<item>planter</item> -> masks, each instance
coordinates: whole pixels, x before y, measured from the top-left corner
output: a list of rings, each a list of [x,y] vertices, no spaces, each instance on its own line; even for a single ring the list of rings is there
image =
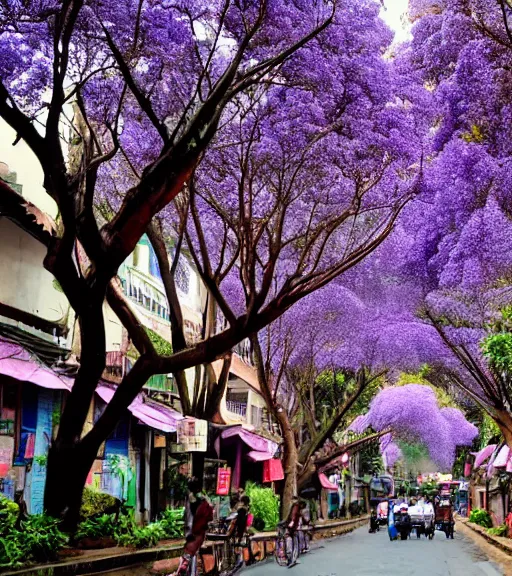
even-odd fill
[[[116,541],[112,537],[104,536],[106,537],[93,538],[89,537],[83,538],[77,542],[76,548],[83,550],[104,549],[111,548],[117,546]]]

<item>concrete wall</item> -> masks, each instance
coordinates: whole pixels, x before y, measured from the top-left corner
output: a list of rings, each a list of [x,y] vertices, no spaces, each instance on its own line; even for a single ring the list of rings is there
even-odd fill
[[[17,173],[17,183],[23,186],[22,196],[30,201],[53,218],[57,216],[57,208],[56,204],[45,191],[43,187],[43,171],[36,157],[27,145],[22,140],[14,146],[12,145],[16,138],[15,132],[2,120],[0,120],[0,161],[5,162],[11,170]]]
[[[37,424],[34,456],[47,456],[50,442],[52,435],[53,421],[53,391],[40,388],[38,399],[38,407]],[[44,510],[43,502],[46,477],[46,465],[37,464],[35,457],[34,459],[31,476],[30,513],[35,514],[41,514]]]
[[[8,219],[0,217],[0,302],[54,322],[60,321],[67,313],[69,305],[65,296],[56,286],[53,275],[44,269],[43,262],[46,250],[39,242]]]

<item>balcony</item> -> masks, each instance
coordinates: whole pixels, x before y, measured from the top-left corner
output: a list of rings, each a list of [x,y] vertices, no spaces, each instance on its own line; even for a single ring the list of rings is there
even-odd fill
[[[235,353],[247,364],[254,367],[254,363],[252,349],[250,343],[248,339],[246,339],[236,345],[234,349]]]
[[[144,385],[144,389],[151,391],[164,392],[173,394],[178,395],[178,391],[175,379],[166,375],[159,374],[150,377],[146,384]]]
[[[122,287],[125,294],[128,298],[153,315],[157,316],[161,319],[168,322],[170,317],[165,293],[160,281],[145,274],[135,267],[127,266],[124,273],[121,278]]]
[[[244,419],[248,418],[247,417],[247,403],[230,400],[227,400],[226,403],[227,410],[236,415]]]

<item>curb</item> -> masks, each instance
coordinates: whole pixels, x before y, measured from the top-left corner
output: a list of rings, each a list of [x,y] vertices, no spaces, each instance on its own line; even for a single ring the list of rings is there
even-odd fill
[[[475,524],[470,522],[466,519],[456,518],[456,525],[462,526],[467,528],[476,534],[477,534],[489,543],[503,552],[508,555],[512,557],[512,541],[510,546],[503,542],[501,542],[499,537],[493,536],[487,533],[485,529]],[[508,541],[509,539],[503,539]]]
[[[175,558],[180,556],[183,548],[183,544],[142,550],[135,550],[122,554],[91,559],[77,560],[44,565],[40,565],[24,569],[6,572],[1,572],[2,576],[67,576],[95,574],[125,568],[157,561],[158,560]]]

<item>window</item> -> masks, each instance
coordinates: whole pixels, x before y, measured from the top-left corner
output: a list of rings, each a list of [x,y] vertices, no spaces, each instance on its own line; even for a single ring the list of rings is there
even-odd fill
[[[17,404],[18,392],[17,384],[11,383],[2,383],[0,386],[0,435],[5,435],[14,436],[15,428],[15,421]]]
[[[251,425],[255,427],[256,428],[261,428],[262,422],[262,413],[263,411],[261,407],[253,406],[251,406]]]
[[[190,286],[190,271],[187,265],[180,259],[177,266],[175,274],[175,281],[177,286],[183,293],[188,294]]]

